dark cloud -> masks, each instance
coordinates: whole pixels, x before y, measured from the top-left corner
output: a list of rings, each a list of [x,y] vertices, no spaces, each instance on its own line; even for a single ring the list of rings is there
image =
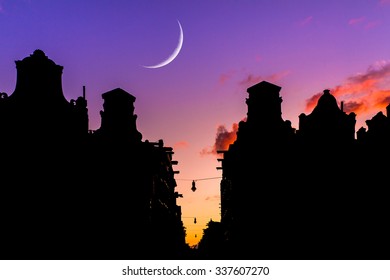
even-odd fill
[[[343,111],[347,113],[353,112],[360,111],[364,110],[365,104],[361,102],[352,101],[348,102],[344,102],[343,105]]]

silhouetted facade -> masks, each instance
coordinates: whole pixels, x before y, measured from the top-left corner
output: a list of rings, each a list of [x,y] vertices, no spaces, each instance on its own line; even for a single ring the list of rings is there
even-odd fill
[[[239,123],[236,141],[223,152],[221,190],[221,222],[209,222],[195,255],[190,252],[185,237],[175,180],[173,149],[165,146],[162,139],[155,142],[143,141],[136,124],[137,117],[134,113],[135,97],[119,87],[102,94],[103,104],[100,129],[90,131],[88,125],[88,110],[85,92],[75,100],[67,101],[62,91],[61,79],[63,67],[54,63],[39,49],[28,57],[16,62],[17,78],[15,90],[11,95],[0,93],[1,196],[0,208],[1,218],[1,259],[176,259],[181,258],[226,259],[388,259],[390,246],[387,222],[389,216],[387,180],[390,132],[390,105],[386,107],[386,114],[379,112],[370,120],[366,121],[368,129],[360,128],[355,135],[356,115],[352,113],[347,114],[329,90],[325,90],[311,113],[299,115],[299,129],[292,128],[290,121],[282,118],[280,86],[263,81],[247,89],[247,119]]]
[[[16,88],[10,96],[3,92],[0,97],[0,143],[3,148],[1,168],[1,201],[0,205],[2,229],[0,235],[2,246],[0,253],[2,259],[151,259],[158,258],[167,259],[181,257],[185,248],[185,233],[181,218],[181,210],[176,201],[178,194],[175,190],[176,185],[173,167],[177,162],[172,160],[173,148],[165,147],[162,139],[155,143],[142,140],[142,134],[137,130],[134,109],[135,97],[120,88],[101,94],[104,101],[100,128],[89,132],[87,102],[84,94],[75,100],[67,101],[62,92],[61,78],[63,67],[55,64],[40,50],[36,50],[33,54],[20,61],[16,61],[17,73]]]
[[[385,227],[390,212],[388,208],[388,191],[385,183],[378,183],[385,178],[383,171],[389,167],[386,163],[379,163],[381,149],[385,150],[389,139],[389,121],[382,113],[378,113],[372,120],[367,121],[368,131],[360,129],[355,140],[355,113],[345,113],[329,90],[325,90],[310,115],[300,114],[299,119],[299,130],[291,129],[291,123],[282,119],[280,105],[282,100],[279,95],[280,87],[264,81],[248,88],[249,97],[246,102],[248,106],[247,121],[240,121],[236,140],[227,151],[223,151],[221,191],[221,221],[224,231],[223,241],[228,249],[228,254],[223,254],[220,258],[247,259],[372,259],[389,257],[390,242],[388,238],[390,232]]]
[[[202,259],[221,259],[226,253],[227,247],[223,238],[224,234],[224,230],[221,223],[211,220],[207,223],[207,227],[203,231],[203,235],[198,245],[196,250],[197,258]]]

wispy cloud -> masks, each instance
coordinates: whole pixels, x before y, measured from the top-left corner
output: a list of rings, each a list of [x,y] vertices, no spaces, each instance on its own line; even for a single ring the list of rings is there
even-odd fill
[[[222,73],[219,77],[219,83],[220,85],[224,85],[226,83],[231,80],[237,71],[233,70],[229,70],[231,71],[228,71],[224,73]]]
[[[358,18],[353,18],[348,21],[348,24],[351,25],[356,25],[361,23],[365,21],[366,17],[364,16],[362,16]]]
[[[369,22],[365,16],[360,16],[362,17],[354,18],[353,18],[348,21],[348,25],[353,26],[361,26],[359,27],[366,29],[364,30],[369,30],[374,28],[381,24],[379,20],[369,20]]]
[[[379,5],[383,6],[386,5],[390,5],[390,0],[380,0],[379,3]]]
[[[240,69],[232,69],[227,71],[220,74],[218,78],[218,85],[223,86],[231,82],[232,82],[241,87],[244,86],[251,86],[263,80],[266,80],[270,82],[276,82],[280,80],[286,76],[290,74],[291,70],[282,70],[282,71],[266,75],[261,75],[252,73],[248,73],[248,69],[242,68]],[[262,60],[262,56],[256,55],[254,59],[255,62],[259,62]]]
[[[173,147],[175,150],[178,149],[184,149],[189,147],[189,143],[186,141],[180,141],[176,143],[173,146]]]
[[[247,76],[240,81],[239,80],[239,85],[245,87],[249,87],[262,81],[263,79],[264,81],[264,77],[260,75],[248,74]]]
[[[361,114],[363,117],[376,112],[379,110],[383,110],[390,102],[390,60],[382,60],[384,61],[379,61],[369,66],[365,72],[353,75],[347,78],[343,84],[330,88],[331,92],[338,100],[343,101],[343,108],[346,113],[353,112],[357,114]],[[306,111],[309,112],[315,107],[319,98],[322,94],[322,92],[315,94],[306,101]]]
[[[374,21],[371,21],[367,23],[364,27],[366,30],[372,29],[378,26],[379,24],[380,26],[380,21],[378,20]]]
[[[266,76],[260,75],[249,74],[240,81],[239,80],[239,85],[247,88],[264,80],[273,83],[280,81],[281,79],[290,74],[290,70],[286,70],[280,72],[271,74]]]
[[[300,27],[301,26],[305,26],[309,24],[313,21],[313,16],[309,16],[299,22]]]

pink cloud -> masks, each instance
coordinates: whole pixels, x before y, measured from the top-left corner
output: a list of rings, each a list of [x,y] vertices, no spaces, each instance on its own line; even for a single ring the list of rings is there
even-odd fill
[[[268,81],[272,83],[273,83],[277,82],[286,76],[290,74],[290,72],[289,70],[285,70],[280,72],[271,74],[266,76],[249,74],[244,78],[240,81],[239,80],[239,85],[247,88],[264,80]]]
[[[240,86],[249,87],[260,82],[260,81],[264,80],[263,76],[259,75],[248,74],[245,78],[242,79],[239,83]]]
[[[223,85],[224,84],[232,79],[232,78],[236,72],[237,71],[232,70],[225,73],[222,73],[219,78],[219,84]]]
[[[331,92],[338,100],[343,101],[343,108],[346,113],[353,112],[358,115],[362,113],[363,117],[376,112],[379,110],[383,110],[390,102],[390,61],[379,61],[371,65],[370,65],[364,73],[358,73],[347,78],[343,84],[338,85],[331,89]],[[306,101],[306,111],[311,111],[316,106],[318,99],[322,94],[322,92],[315,94]]]
[[[302,26],[303,26],[307,25],[311,23],[313,19],[313,16],[309,16],[307,17],[301,21],[300,21],[299,25]]]
[[[350,19],[348,23],[350,25],[355,25],[360,23],[364,21],[365,20],[365,16],[362,16],[362,17]]]
[[[237,70],[231,70],[224,73],[220,74],[218,81],[218,85],[224,85],[232,80],[236,80],[241,91],[242,87],[247,88],[262,81],[262,80],[266,80],[272,83],[276,83],[282,79],[286,76],[290,74],[290,70],[279,71],[281,72],[274,73],[267,75],[258,75],[251,73],[247,73],[244,68]],[[260,58],[261,60],[260,56],[256,56]]]
[[[322,92],[318,93],[317,93],[312,96],[308,99],[306,101],[306,111],[310,111],[311,110],[315,107],[317,103],[319,98],[321,97],[322,93]]]
[[[349,25],[362,26],[365,30],[369,30],[374,28],[381,24],[379,20],[372,20],[367,22],[366,18],[367,17],[363,16],[362,17],[350,19],[348,22]],[[364,22],[364,26],[363,24]]]
[[[258,55],[255,56],[255,61],[258,62],[259,62],[263,59],[262,56]]]
[[[287,76],[291,73],[290,72],[289,70],[284,70],[286,71],[283,71],[276,73],[270,75],[266,77],[266,80],[273,83],[276,82],[277,82],[286,76]]]
[[[389,5],[390,4],[390,0],[380,0],[379,3],[379,5],[383,6],[384,5]]]
[[[390,78],[390,61],[386,60],[380,60],[382,61],[378,61],[371,65],[367,68],[366,72],[357,74],[349,77],[347,80],[348,84],[355,85],[363,85],[366,87],[372,87],[374,83],[375,84],[385,79]]]
[[[372,21],[367,23],[364,28],[367,30],[374,28],[380,24],[380,21],[376,20],[378,21]]]
[[[189,147],[189,143],[185,141],[180,141],[176,143],[173,146],[174,149],[181,149]]]

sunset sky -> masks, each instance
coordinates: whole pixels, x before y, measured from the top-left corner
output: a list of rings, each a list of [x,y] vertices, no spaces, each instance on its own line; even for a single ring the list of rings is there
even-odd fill
[[[200,239],[207,222],[220,220],[219,197],[220,170],[215,169],[220,165],[215,149],[227,149],[226,139],[234,141],[237,123],[246,117],[247,88],[263,80],[282,86],[282,119],[292,121],[293,127],[298,128],[298,116],[302,113],[310,113],[323,89],[330,89],[339,102],[344,101],[344,111],[357,113],[356,131],[377,112],[384,111],[390,100],[390,0],[369,0],[365,1],[339,0],[316,1],[308,0],[285,1],[243,0],[181,0],[164,1],[134,0],[0,0],[0,91],[11,95],[15,88],[16,76],[15,60],[21,60],[40,48],[57,64],[63,66],[62,84],[65,97],[69,100],[82,95],[82,87],[85,86],[91,129],[99,129],[103,101],[100,94],[119,87],[136,97],[137,128],[143,134],[143,140],[157,141],[163,139],[165,146],[174,147],[173,159],[179,162],[175,169],[181,172],[175,175],[178,184],[177,191],[184,196],[177,201],[182,207],[183,222],[187,230],[187,240],[190,245],[196,244]],[[141,66],[160,63],[172,54],[177,46],[180,32],[178,20],[183,30],[184,38],[182,47],[176,58],[164,67],[152,69]],[[197,191],[191,192],[191,180],[197,180]],[[192,223],[195,216],[198,223]]]

